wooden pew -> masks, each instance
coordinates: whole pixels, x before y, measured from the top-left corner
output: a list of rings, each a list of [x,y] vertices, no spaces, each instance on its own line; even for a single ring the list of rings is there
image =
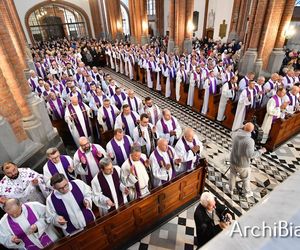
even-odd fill
[[[232,100],[228,100],[225,111],[224,115],[226,116],[225,120],[223,122],[222,120],[222,125],[227,128],[231,130],[232,128],[233,123],[235,115],[237,104],[237,102],[233,102]]]
[[[172,78],[174,79],[170,79],[170,88],[171,92],[170,99],[175,100],[176,100],[176,88],[175,86],[176,82],[176,78]]]
[[[200,112],[200,110],[203,104],[204,93],[204,89],[200,89],[197,87],[195,87],[194,90],[194,100],[192,109],[195,111]]]
[[[207,161],[203,160],[196,169],[190,172],[181,174],[171,181],[151,191],[151,194],[142,199],[138,199],[127,204],[103,217],[99,218],[94,222],[88,225],[84,230],[77,234],[70,237],[65,237],[45,249],[59,249],[63,250],[80,249],[104,249],[124,249],[144,235],[167,219],[173,217],[174,213],[178,213],[183,206],[191,203],[197,200],[203,191],[204,187],[207,169],[206,168]]]
[[[139,76],[138,79],[139,77],[138,82],[139,82],[143,84],[145,83],[145,69],[140,67],[138,67],[138,74]]]
[[[153,90],[156,90],[157,82],[157,72],[153,71],[151,71],[150,75],[151,73],[151,79],[153,83]]]
[[[211,95],[209,96],[208,107],[208,111],[206,115],[209,119],[214,120],[215,120],[217,115],[219,103],[220,101],[221,94],[214,94],[216,95]]]
[[[295,135],[300,132],[300,113],[299,111],[289,116],[284,119],[277,119],[272,125],[271,132],[270,130],[269,138],[265,146],[268,150],[272,151]]]
[[[164,96],[165,98],[166,92],[166,77],[162,75],[164,74],[160,74],[160,80],[161,88],[161,92],[162,96]]]
[[[189,84],[180,83],[180,96],[179,103],[183,105],[186,105],[187,103],[188,92]]]
[[[138,73],[138,64],[136,63],[134,63],[133,72],[133,79],[134,81],[138,81],[139,76]]]

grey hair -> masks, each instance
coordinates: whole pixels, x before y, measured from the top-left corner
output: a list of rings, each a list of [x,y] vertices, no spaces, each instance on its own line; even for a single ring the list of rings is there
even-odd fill
[[[204,207],[206,208],[207,207],[209,202],[212,201],[216,200],[215,199],[215,197],[212,193],[208,192],[203,192],[200,198],[200,204]]]
[[[137,152],[141,152],[141,146],[139,144],[136,143],[132,144],[132,145],[130,149],[130,154]]]
[[[107,157],[103,158],[99,161],[99,166],[102,170],[103,169],[112,163],[111,159]]]
[[[5,211],[6,206],[8,202],[14,201],[14,203],[18,206],[22,205],[21,204],[21,201],[19,199],[15,198],[12,198],[8,199],[4,202],[3,207],[4,212]]]
[[[55,147],[54,147],[47,149],[46,154],[48,158],[51,154],[52,155],[58,151],[59,150]]]

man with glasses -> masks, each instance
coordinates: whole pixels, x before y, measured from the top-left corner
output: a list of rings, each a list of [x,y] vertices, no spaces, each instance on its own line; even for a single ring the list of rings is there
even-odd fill
[[[56,148],[49,148],[46,152],[48,160],[44,166],[43,168],[44,180],[47,186],[50,187],[50,179],[54,174],[59,173],[64,174],[67,179],[71,180],[75,179],[75,173],[73,165],[73,161],[71,157],[67,155],[61,155],[58,149]]]
[[[58,227],[62,228],[65,235],[73,234],[81,230],[90,222],[94,221],[95,217],[91,209],[92,207],[92,191],[90,187],[81,180],[76,180],[68,181],[64,174],[56,173],[51,179],[50,183],[54,190],[48,197],[46,203],[47,211],[46,215],[48,223],[51,223]]]
[[[93,144],[85,137],[81,137],[80,136],[79,141],[80,146],[74,155],[74,166],[76,170],[80,175],[81,173],[81,179],[85,181],[88,185],[90,185],[92,180],[94,177],[99,171],[99,161],[103,158],[107,156],[106,152],[101,146],[97,144]]]

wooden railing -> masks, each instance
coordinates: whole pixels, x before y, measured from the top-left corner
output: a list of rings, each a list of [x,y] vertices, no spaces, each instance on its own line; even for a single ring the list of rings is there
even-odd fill
[[[143,235],[169,218],[177,212],[187,204],[198,198],[202,192],[204,187],[207,170],[207,164],[205,160],[202,160],[197,168],[190,172],[184,173],[164,185],[152,190],[151,194],[141,199],[135,200],[129,203],[88,225],[84,230],[74,236],[62,238],[57,242],[46,249],[59,249],[63,250],[70,249],[122,249],[130,243],[133,239],[138,240],[139,236]]]

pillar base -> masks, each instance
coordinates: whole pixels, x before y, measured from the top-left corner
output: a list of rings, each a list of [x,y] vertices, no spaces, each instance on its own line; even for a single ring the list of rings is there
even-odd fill
[[[282,62],[285,56],[285,53],[282,48],[274,48],[270,55],[268,64],[267,71],[271,73],[279,72],[280,68],[281,68]]]
[[[254,65],[254,71],[257,76],[260,76],[262,73],[262,69],[263,63],[262,59],[257,59],[257,60]]]
[[[257,55],[257,49],[255,49],[249,48],[245,53],[242,59],[242,63],[239,64],[239,71],[241,75],[245,75],[249,72],[254,71],[254,65],[256,61]]]
[[[192,39],[188,38],[186,38],[184,39],[183,48],[185,52],[185,50],[189,53],[193,52],[192,51]]]
[[[175,44],[174,40],[171,39],[170,38],[168,42],[167,53],[173,52]]]
[[[237,33],[238,32],[233,31],[229,33],[228,37],[227,42],[231,42],[233,40],[239,41],[239,37]]]
[[[144,45],[148,43],[148,36],[141,36],[141,45]]]
[[[130,40],[131,44],[136,44],[137,43],[136,38],[135,36],[130,36]]]
[[[124,38],[124,35],[122,33],[118,32],[116,35],[116,39],[120,40]]]

